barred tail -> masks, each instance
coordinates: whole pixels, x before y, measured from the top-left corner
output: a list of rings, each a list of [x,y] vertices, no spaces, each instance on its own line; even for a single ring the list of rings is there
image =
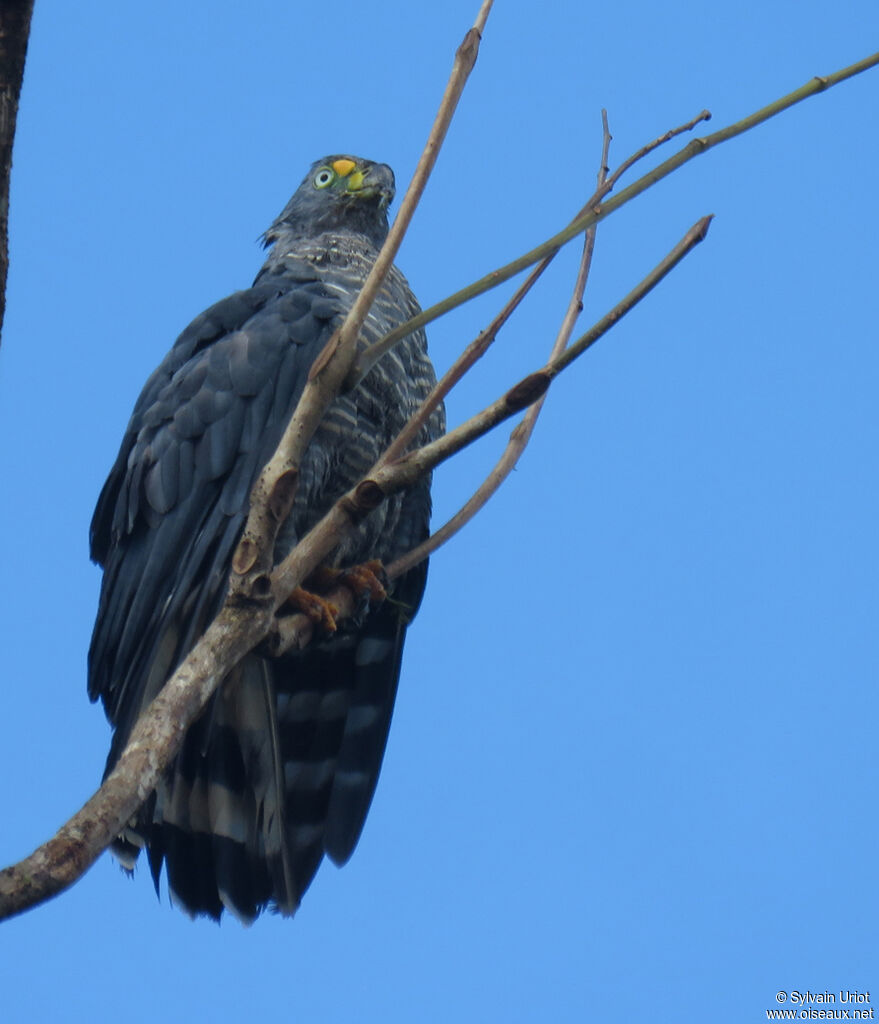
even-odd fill
[[[325,853],[339,865],[351,856],[361,833],[379,776],[395,698],[405,627],[397,610],[389,602],[372,614],[358,632],[340,634],[297,655],[274,662],[250,654],[227,679],[202,718],[191,727],[170,773],[114,849],[125,866],[132,867],[140,847],[146,846],[156,887],[164,861],[173,901],[189,913],[219,917],[225,908],[249,923],[267,906],[289,916],[295,912]]]

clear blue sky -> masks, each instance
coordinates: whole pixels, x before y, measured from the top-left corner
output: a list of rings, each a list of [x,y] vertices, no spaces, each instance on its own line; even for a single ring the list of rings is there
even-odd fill
[[[877,771],[879,353],[875,313],[879,70],[822,95],[692,163],[601,226],[583,326],[606,310],[703,214],[716,214],[709,237],[671,278],[554,387],[537,436],[502,493],[468,530],[434,559],[426,603],[410,636],[384,773],[358,852],[343,871],[324,865],[295,919],[194,924],[156,898],[145,872],[129,883],[107,856],[71,892],[0,928],[0,1018],[5,1022],[292,1020],[300,1022],[762,1021],[779,991],[879,990]],[[262,259],[256,241],[317,156],[345,150],[390,163],[403,184],[415,164],[457,46],[479,3],[241,3],[66,4],[37,0],[15,151],[8,312],[0,358],[0,461],[4,591],[0,749],[1,861],[26,855],[82,803],[99,780],[110,731],[85,694],[85,659],[100,577],[86,556],[89,517],[139,388],[179,331],[209,303],[250,282]],[[425,305],[557,231],[590,192],[598,164],[601,106],[609,109],[614,161],[708,106],[719,128],[808,80],[865,57],[879,41],[876,0],[720,4],[498,0],[470,87],[399,262]],[[565,255],[448,410],[454,423],[543,360],[565,303],[577,256]],[[500,304],[496,294],[431,329],[434,360],[443,369]],[[437,519],[453,512],[497,453],[497,441],[436,476]]]

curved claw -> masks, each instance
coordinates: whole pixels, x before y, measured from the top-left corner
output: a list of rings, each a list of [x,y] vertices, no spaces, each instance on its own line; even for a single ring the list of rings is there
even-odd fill
[[[316,627],[329,634],[337,631],[336,617],[338,613],[338,607],[316,594],[301,587],[297,587],[292,593],[283,606],[284,613],[288,614],[292,611],[298,611],[305,615]]]
[[[381,602],[387,598],[387,592],[385,586],[387,579],[381,560],[375,559],[342,571],[337,581],[349,588],[356,597],[368,596],[371,601]]]

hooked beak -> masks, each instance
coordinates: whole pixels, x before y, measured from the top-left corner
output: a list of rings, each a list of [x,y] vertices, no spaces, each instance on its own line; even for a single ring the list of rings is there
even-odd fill
[[[360,199],[378,199],[379,209],[386,209],[395,196],[395,187],[393,173],[387,165],[381,164],[367,165],[361,168],[354,166],[351,161],[338,160],[334,166],[338,173],[343,173],[337,165],[344,164],[350,164],[353,168],[348,175],[346,185],[346,191]]]

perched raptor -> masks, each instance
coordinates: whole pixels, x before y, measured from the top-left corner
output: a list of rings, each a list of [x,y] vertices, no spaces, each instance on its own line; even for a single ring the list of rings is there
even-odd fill
[[[91,556],[105,571],[89,657],[89,696],[101,699],[114,730],[107,771],[116,763],[137,718],[216,613],[225,595],[231,559],[245,520],[251,486],[275,448],[302,391],[311,365],[352,304],[388,231],[387,209],[395,190],[389,166],[338,154],[316,163],[264,238],[270,254],[251,287],[214,304],[183,332],[141,392],[91,523]],[[423,593],[427,568],[423,564],[395,582],[387,601],[370,604],[355,622],[297,652],[274,660],[252,652],[230,674],[186,739],[162,782],[113,848],[127,868],[145,847],[156,888],[164,861],[172,899],[188,912],[219,918],[224,907],[248,922],[266,907],[293,914],[325,853],[339,865],[349,859],[360,835],[380,771],[397,687],[404,635]],[[334,400],[303,458],[296,501],[275,548],[279,559],[372,464],[427,394],[435,380],[422,331],[416,331],[378,362],[356,389]],[[334,554],[331,566],[346,568],[375,558],[387,563],[427,536],[430,504],[428,479],[379,506]],[[420,310],[404,276],[392,268],[361,331],[361,346],[376,340]],[[440,409],[422,433],[422,444],[444,430]]]

